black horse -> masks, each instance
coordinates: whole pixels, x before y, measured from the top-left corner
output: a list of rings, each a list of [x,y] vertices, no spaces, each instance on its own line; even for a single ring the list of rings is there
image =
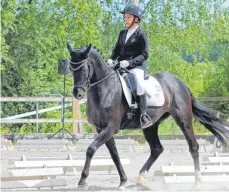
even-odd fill
[[[116,147],[115,141],[113,136],[119,131],[120,127],[124,121],[129,108],[128,104],[123,93],[122,86],[117,72],[110,68],[100,53],[93,47],[89,45],[79,49],[73,49],[69,43],[66,43],[71,56],[70,63],[70,67],[72,72],[74,83],[73,94],[75,98],[79,100],[84,97],[84,92],[87,92],[87,116],[90,123],[95,126],[98,135],[86,151],[86,159],[84,168],[81,175],[81,178],[78,184],[80,186],[86,186],[86,178],[88,177],[91,160],[97,149],[105,143],[107,147],[120,175],[120,184],[119,189],[125,188],[125,183],[127,182],[127,178],[122,166],[120,160]],[[182,131],[188,143],[190,152],[194,161],[196,183],[201,181],[198,146],[194,133],[192,123],[192,117],[193,115],[226,146],[229,147],[229,123],[216,116],[215,112],[207,107],[201,104],[194,98],[186,85],[178,78],[168,72],[159,72],[152,74],[162,86],[165,98],[165,102],[163,106],[159,107],[150,107],[147,112],[151,116],[153,124],[152,126],[142,130],[146,140],[149,144],[151,153],[148,159],[145,163],[140,171],[137,184],[144,186],[146,181],[146,175],[152,165],[163,151],[163,147],[160,142],[158,135],[158,127],[161,122],[171,115]],[[136,116],[126,128],[140,128],[139,117]]]

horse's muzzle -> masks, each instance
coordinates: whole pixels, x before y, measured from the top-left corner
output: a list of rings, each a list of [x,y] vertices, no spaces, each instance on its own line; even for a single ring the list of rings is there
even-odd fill
[[[74,87],[73,90],[73,96],[78,100],[80,100],[84,98],[84,93],[83,89],[78,87]]]

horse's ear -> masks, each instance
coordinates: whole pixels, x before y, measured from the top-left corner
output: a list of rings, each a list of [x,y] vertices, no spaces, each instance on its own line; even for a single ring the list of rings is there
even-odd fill
[[[70,43],[67,42],[67,47],[69,52],[72,53],[73,52],[72,45],[71,47]]]
[[[86,50],[83,50],[82,54],[83,56],[87,56],[91,48],[91,44],[90,44],[84,49]]]

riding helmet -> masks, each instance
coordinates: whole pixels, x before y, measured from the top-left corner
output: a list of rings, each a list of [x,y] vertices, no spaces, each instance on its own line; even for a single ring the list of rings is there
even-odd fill
[[[130,14],[135,16],[139,18],[140,21],[141,19],[141,11],[139,7],[135,5],[128,5],[122,10],[124,11],[120,11],[120,13],[125,14]]]

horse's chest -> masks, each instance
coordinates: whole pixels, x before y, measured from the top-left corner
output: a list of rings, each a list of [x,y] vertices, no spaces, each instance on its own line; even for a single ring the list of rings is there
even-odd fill
[[[100,106],[102,105],[97,104],[93,104],[89,102],[87,106],[87,116],[89,121],[94,124],[94,123],[98,123],[97,124],[101,122],[102,120],[102,122],[106,122],[106,119],[108,122],[108,109],[105,109]]]

